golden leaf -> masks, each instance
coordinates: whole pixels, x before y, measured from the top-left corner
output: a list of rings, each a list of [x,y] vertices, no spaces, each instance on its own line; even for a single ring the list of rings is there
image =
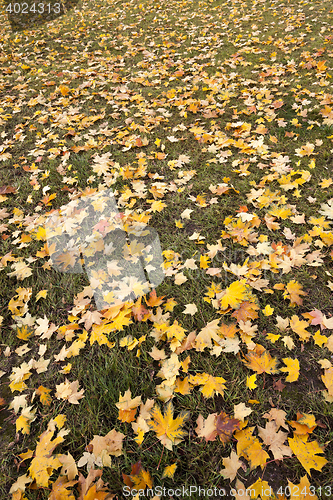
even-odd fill
[[[179,416],[174,419],[173,414],[174,409],[171,400],[166,405],[164,416],[158,407],[154,407],[151,413],[152,418],[148,423],[151,429],[155,431],[159,440],[167,449],[172,450],[172,446],[179,444],[187,433],[181,428],[189,417],[189,412],[181,412]]]
[[[311,468],[316,470],[321,471],[328,461],[327,459],[317,455],[324,453],[323,449],[319,445],[317,441],[308,442],[308,435],[299,435],[295,434],[293,438],[288,438],[289,445],[293,452],[296,456],[309,475],[311,475],[310,470]]]

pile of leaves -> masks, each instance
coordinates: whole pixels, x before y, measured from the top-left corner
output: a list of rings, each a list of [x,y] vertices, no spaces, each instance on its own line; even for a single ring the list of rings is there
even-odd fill
[[[155,486],[170,488],[177,485],[226,488],[236,499],[314,499],[331,497],[332,464],[333,340],[333,180],[332,7],[329,1],[306,2],[263,0],[202,1],[172,0],[130,2],[80,2],[75,8],[37,30],[12,32],[3,9],[0,32],[0,139],[0,274],[0,338],[0,432],[3,444],[0,488],[13,499],[84,500],[122,498],[125,486],[137,499],[150,489],[160,498]],[[47,222],[61,211],[72,211],[79,200],[93,199],[94,219],[92,234],[105,235],[107,225],[98,196],[112,189],[125,230],[133,223],[153,227],[159,235],[163,257],[164,281],[144,295],[139,283],[123,280],[122,292],[137,291],[135,300],[113,301],[108,308],[98,309],[94,298],[102,280],[119,275],[118,262],[108,261],[104,272],[74,273],[75,253],[63,250],[56,257],[64,272],[54,269],[55,249],[47,238]],[[108,257],[111,247],[90,237],[86,250],[93,261],[98,251]],[[65,230],[71,235],[77,226],[68,220]]]

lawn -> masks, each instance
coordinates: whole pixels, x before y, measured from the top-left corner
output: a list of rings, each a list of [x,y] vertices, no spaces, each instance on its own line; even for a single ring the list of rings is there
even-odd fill
[[[330,499],[333,494],[333,263],[333,10],[331,1],[215,0],[80,1],[55,19],[18,30],[8,21],[8,1],[0,5],[0,280],[0,497],[16,500],[105,500],[113,498],[224,498],[274,500]],[[160,258],[163,278],[148,290],[139,282],[118,273],[123,259],[109,260],[115,240],[106,215],[114,200],[124,242],[133,227],[148,227],[156,245],[145,269],[145,280]],[[121,293],[104,295],[102,283],[119,276]],[[63,222],[63,237],[53,244],[58,222],[50,233],[50,218]],[[77,250],[84,235],[87,254]],[[78,207],[88,207],[91,219]]]

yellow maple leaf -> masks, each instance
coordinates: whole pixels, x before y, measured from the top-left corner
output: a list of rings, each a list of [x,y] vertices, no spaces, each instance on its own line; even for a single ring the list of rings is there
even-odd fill
[[[48,487],[50,477],[54,470],[62,466],[62,465],[57,455],[52,455],[53,451],[58,444],[64,441],[64,436],[68,434],[68,430],[63,429],[59,430],[57,437],[53,438],[55,430],[55,424],[60,429],[63,419],[59,418],[58,420],[52,419],[49,423],[47,430],[41,434],[36,448],[34,457],[29,468],[30,475],[36,482],[37,487]],[[61,415],[57,416],[61,418]]]
[[[168,205],[160,200],[155,200],[151,205],[151,209],[149,209],[153,212],[160,212]]]
[[[320,72],[324,71],[328,68],[327,67],[325,64],[326,60],[322,61],[318,61],[317,66],[317,71]]]
[[[51,389],[46,388],[41,385],[36,390],[36,394],[40,396],[40,400],[43,405],[49,406],[51,403],[52,399],[50,395]]]
[[[274,308],[273,308],[268,304],[262,311],[265,316],[271,316],[273,314],[274,310]]]
[[[276,217],[283,219],[287,219],[292,213],[291,209],[283,206],[276,206],[276,207],[269,211],[268,213],[273,216]]]
[[[321,375],[322,380],[326,387],[330,396],[333,396],[333,367],[329,367],[331,368],[325,369],[324,375]]]
[[[290,304],[293,308],[296,304],[301,306],[303,302],[300,296],[301,295],[307,295],[307,293],[302,290],[302,285],[297,282],[298,281],[292,280],[286,285],[286,290],[283,294],[284,299],[288,298],[290,300]]]
[[[323,190],[324,189],[330,186],[333,182],[332,178],[328,178],[330,179],[322,179],[321,184],[320,182],[320,186]]]
[[[312,488],[306,475],[301,478],[300,483],[296,485],[292,483],[288,480],[288,484],[291,493],[290,500],[318,500],[318,496],[314,494],[315,488],[313,485]]]
[[[34,332],[34,330],[30,327],[27,325],[22,325],[18,327],[17,327],[16,331],[17,337],[18,338],[22,340],[28,340],[28,339]]]
[[[246,279],[235,281],[224,291],[223,295],[220,299],[220,306],[222,310],[226,310],[229,307],[237,308],[238,305],[247,298],[248,287],[246,284]]]
[[[255,389],[257,387],[256,380],[256,374],[254,374],[250,376],[247,376],[246,386],[251,390]]]
[[[163,472],[162,478],[173,478],[177,467],[177,464],[175,463],[171,465],[166,467],[165,468]]]
[[[258,439],[252,435],[254,427],[248,427],[235,433],[234,436],[237,441],[237,454],[243,457],[250,462],[251,469],[255,468],[260,465],[261,468],[263,469],[267,460],[270,456],[263,449]]]
[[[298,380],[300,367],[298,359],[287,358],[283,358],[282,360],[286,365],[286,367],[280,368],[280,371],[289,373],[288,374],[286,378],[286,382],[293,382]]]
[[[252,498],[259,498],[262,500],[271,500],[272,496],[272,489],[267,481],[263,481],[260,477],[255,483],[248,487],[248,489],[251,493],[251,498],[253,494],[253,493],[257,496]],[[266,493],[267,491],[268,495]]]
[[[44,226],[39,226],[37,231],[35,235],[35,238],[40,241],[41,240],[46,241],[46,230]]]
[[[289,445],[293,452],[309,475],[311,475],[310,470],[311,468],[316,470],[321,471],[324,466],[328,462],[326,458],[317,455],[325,452],[319,445],[317,441],[308,442],[308,434],[303,435],[299,435],[295,434],[293,438],[288,438]]]
[[[49,497],[48,500],[76,500],[73,494],[70,490],[66,489],[78,483],[76,482],[78,481],[74,480],[68,481],[68,480],[67,476],[60,475],[57,479],[52,485],[52,489]]]
[[[288,421],[288,424],[292,426],[296,430],[293,430],[294,435],[304,435],[312,433],[313,431],[316,427],[317,426],[314,415],[310,414],[307,414],[297,413],[297,421]]]
[[[185,377],[182,381],[178,376],[176,379],[176,385],[174,391],[175,392],[177,392],[183,395],[186,395],[191,393],[191,389],[192,389],[191,385],[189,384],[188,377]]]
[[[92,329],[89,340],[91,345],[95,342],[96,342],[100,345],[106,344],[109,348],[110,348],[114,347],[115,343],[114,342],[110,342],[106,336],[100,330],[97,325],[93,324]]]
[[[300,339],[306,342],[308,341],[311,336],[310,332],[308,332],[305,328],[309,326],[308,322],[303,320],[299,320],[298,316],[297,315],[293,315],[290,319],[290,326],[293,331],[299,335]]]
[[[225,379],[221,377],[215,377],[211,375],[210,374],[207,381],[200,389],[200,390],[205,398],[210,398],[214,396],[219,394],[223,396],[225,387],[227,386],[224,385]]]
[[[163,416],[159,408],[154,407],[151,413],[152,418],[148,423],[150,429],[155,431],[159,440],[167,449],[171,451],[173,445],[179,444],[187,433],[181,428],[189,417],[189,412],[181,412],[174,420],[173,415],[174,408],[170,400],[166,405],[164,414]]]
[[[35,301],[38,302],[39,299],[42,298],[46,298],[48,291],[49,290],[44,289],[37,293]]]
[[[266,334],[266,338],[272,342],[273,343],[274,343],[282,336],[278,334],[268,333]]]
[[[61,92],[62,96],[66,96],[70,91],[70,88],[68,86],[61,84],[60,86],[59,84],[58,90]]]
[[[328,337],[325,336],[320,333],[320,330],[317,330],[313,336],[313,339],[316,345],[317,345],[320,347],[322,347],[323,344],[327,344],[328,340]]]
[[[31,420],[26,416],[22,414],[22,415],[19,416],[16,421],[16,432],[22,431],[22,434],[29,434],[30,432],[30,424]]]

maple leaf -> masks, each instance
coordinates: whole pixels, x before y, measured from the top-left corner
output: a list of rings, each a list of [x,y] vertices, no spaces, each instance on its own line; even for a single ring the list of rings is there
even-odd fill
[[[150,429],[155,431],[159,440],[167,449],[172,450],[172,446],[179,444],[187,433],[181,428],[189,417],[189,412],[181,412],[177,418],[173,419],[173,406],[170,400],[166,405],[164,414],[163,416],[159,408],[154,407],[151,413],[152,418],[148,423]]]
[[[256,312],[259,308],[259,306],[252,302],[247,301],[243,301],[240,305],[239,309],[235,310],[230,316],[236,318],[238,322],[241,321],[253,320],[257,318],[258,318],[258,313]]]
[[[279,381],[273,381],[273,387],[274,389],[280,391],[278,392],[282,392],[285,387],[286,387],[286,385],[282,383],[282,379],[277,380]]]
[[[11,494],[19,490],[23,491],[21,492],[25,491],[25,485],[31,483],[33,480],[25,474],[21,476],[20,476],[15,483],[13,483],[9,491],[10,495]]]
[[[5,194],[16,193],[16,188],[8,185],[4,186],[1,186],[0,189],[0,193],[1,195]]]
[[[52,489],[49,497],[48,500],[75,500],[75,498],[71,491],[70,491],[66,488],[68,488],[76,484],[78,482],[74,480],[68,480],[67,476],[64,476],[60,475],[57,479],[52,485]]]
[[[213,413],[208,415],[207,419],[203,419],[205,418],[200,414],[199,415],[196,422],[197,424],[197,428],[196,426],[195,431],[199,437],[204,437],[206,441],[206,442],[215,440],[217,435],[216,422],[217,413]]]
[[[84,329],[89,330],[93,324],[99,325],[102,321],[102,316],[99,311],[86,311],[85,313],[78,322],[79,323],[85,322],[84,323]]]
[[[248,495],[249,490],[242,482],[237,479],[235,486],[234,491],[235,500],[251,500],[251,498],[249,494]]]
[[[153,484],[152,479],[148,471],[146,471],[142,468],[141,459],[140,461],[132,465],[131,470],[131,475],[127,475],[123,473],[122,474],[123,479],[124,483],[132,489],[133,488],[137,490],[144,490],[147,486],[151,489]]]
[[[311,434],[316,427],[316,421],[314,415],[310,414],[307,414],[297,413],[297,421],[288,421],[288,422],[295,430],[294,429],[294,434],[301,435]]]
[[[230,441],[232,435],[234,431],[240,428],[240,421],[236,418],[231,418],[225,413],[222,411],[216,418],[216,430],[223,445]]]
[[[282,410],[280,410],[276,408],[271,408],[270,412],[263,414],[263,418],[267,419],[270,421],[275,421],[277,428],[278,431],[279,427],[283,427],[284,429],[289,430],[288,426],[286,424],[285,418],[287,414]]]
[[[298,380],[300,367],[298,359],[287,358],[283,358],[282,360],[286,365],[286,367],[280,368],[280,371],[289,373],[288,374],[286,378],[286,382],[290,382],[290,383]]]
[[[84,390],[78,391],[79,382],[78,380],[71,383],[66,379],[65,378],[65,382],[60,384],[56,386],[57,391],[55,395],[58,399],[63,399],[73,404],[79,404],[78,400],[83,398]]]
[[[293,331],[299,335],[300,339],[306,342],[310,339],[311,335],[306,329],[307,325],[308,327],[309,325],[307,321],[299,320],[298,316],[297,315],[293,315],[290,319],[290,327]]]
[[[251,390],[252,390],[258,387],[256,383],[256,374],[254,374],[250,376],[247,376],[246,386]]]
[[[64,415],[58,415],[57,417],[49,422],[47,430],[42,433],[39,439],[35,452],[34,457],[29,468],[30,476],[35,480],[38,487],[48,487],[49,479],[53,471],[54,470],[62,466],[62,464],[57,455],[51,455],[57,445],[64,441],[64,436],[68,434],[70,430],[62,429],[64,423],[65,417]],[[57,426],[59,431],[57,436],[52,440]]]
[[[288,438],[289,445],[293,452],[296,456],[309,475],[311,475],[310,470],[311,468],[316,470],[321,471],[328,461],[327,459],[317,455],[324,453],[323,449],[319,445],[317,441],[308,442],[308,434],[304,435],[299,435],[295,434],[293,438]]]
[[[203,351],[205,347],[212,348],[212,340],[214,340],[218,343],[221,339],[218,334],[219,327],[218,324],[220,320],[216,319],[208,323],[198,334],[195,339],[194,345],[197,351]]]
[[[173,478],[177,467],[177,464],[175,463],[169,466],[165,467],[164,471],[163,472],[162,478]]]
[[[333,219],[333,198],[327,201],[329,202],[326,204],[321,204],[321,210],[319,210],[319,214],[320,213],[331,219]]]
[[[101,457],[103,465],[111,467],[111,462],[110,455],[115,456],[120,456],[122,453],[122,443],[125,436],[124,434],[118,432],[113,428],[109,433],[103,436],[94,435],[93,439],[89,444],[89,448],[92,447],[92,451],[96,458]]]
[[[291,494],[290,499],[291,500],[318,500],[318,496],[314,494],[314,487],[310,488],[311,486],[308,478],[306,475],[301,478],[299,485],[294,484],[288,480],[288,486],[290,489]]]
[[[75,265],[79,256],[78,251],[74,249],[75,250],[67,250],[59,254],[54,260],[61,270],[65,272],[68,268],[74,268]]]
[[[40,400],[43,405],[50,406],[52,399],[50,395],[51,389],[41,386],[39,386],[36,390],[36,394],[40,396]]]
[[[19,261],[21,262],[16,262],[11,265],[15,269],[11,273],[7,273],[8,276],[13,276],[17,277],[20,281],[32,275],[32,271],[30,267],[23,261]]]
[[[263,450],[259,440],[252,435],[254,427],[246,428],[236,432],[234,436],[237,441],[237,451],[238,455],[243,457],[250,462],[251,469],[255,468],[260,465],[261,468],[263,469],[268,458],[269,460],[269,455]]]
[[[225,387],[224,382],[226,380],[221,377],[215,377],[211,375],[206,373],[202,373],[194,376],[190,375],[189,378],[189,383],[193,385],[202,385],[201,389],[200,389],[204,396],[204,397],[208,398],[213,397],[215,393],[223,396]]]
[[[320,325],[321,329],[321,331],[324,327],[323,322],[324,316],[321,311],[315,308],[314,310],[307,313],[302,313],[303,317],[310,320],[310,325]]]
[[[191,385],[189,384],[188,377],[186,377],[182,380],[178,377],[177,376],[176,382],[176,386],[174,390],[174,391],[184,395],[190,394],[192,389]]]
[[[329,367],[331,368],[325,369],[324,375],[321,375],[321,378],[327,389],[330,396],[333,396],[333,367]]]
[[[16,432],[22,431],[22,434],[29,434],[30,432],[30,423],[36,419],[35,415],[36,409],[35,409],[31,406],[22,409],[22,413],[21,414],[16,421]]]
[[[240,303],[246,299],[248,290],[248,286],[245,279],[238,281],[234,281],[221,295],[216,298],[221,299],[219,303],[222,310],[226,310],[229,307],[235,308],[236,310]]]
[[[277,425],[275,421],[271,421],[266,424],[265,428],[258,426],[258,433],[260,437],[267,446],[269,446],[269,450],[273,453],[274,458],[278,460],[282,460],[286,456],[292,456],[292,452],[289,446],[283,445],[288,435],[289,434],[278,430]]]
[[[244,403],[239,403],[239,404],[234,406],[234,416],[240,421],[244,422],[244,419],[253,412],[252,411],[249,407],[248,409]]]
[[[320,330],[317,330],[313,336],[313,339],[316,345],[318,345],[320,348],[323,345],[327,344],[328,340],[328,339],[325,335],[321,335],[320,332]]]
[[[279,371],[276,367],[277,363],[278,362],[276,358],[272,358],[269,352],[265,350],[263,346],[257,343],[254,350],[245,355],[246,362],[244,361],[245,365],[258,373],[258,374],[265,373],[275,374]]]
[[[302,305],[303,301],[300,296],[301,295],[307,295],[307,293],[302,290],[302,286],[297,281],[293,280],[291,280],[286,286],[286,290],[283,294],[283,298],[286,299],[286,298],[290,300],[290,306],[294,307],[297,303],[297,305]]]
[[[262,500],[270,500],[273,498],[272,495],[272,489],[269,485],[267,481],[263,481],[260,477],[255,483],[248,487],[248,491],[250,492],[251,498],[259,498]]]
[[[104,482],[102,481],[101,477],[103,470],[95,470],[91,468],[86,479],[81,473],[79,473],[78,486],[79,492],[79,496],[78,500],[106,500],[106,498],[110,499],[115,497],[115,495],[111,495],[105,488]],[[93,482],[97,478],[99,478],[97,482]]]
[[[129,389],[124,393],[123,397],[120,392],[119,402],[115,404],[119,410],[119,414],[118,419],[124,422],[131,422],[133,421],[138,407],[141,403],[141,395],[133,399],[131,397],[131,390]]]
[[[220,474],[226,479],[230,479],[230,482],[234,480],[237,474],[238,468],[243,467],[243,463],[239,460],[239,457],[235,451],[231,451],[230,457],[224,458],[223,459],[223,464],[225,468],[220,470]]]
[[[30,336],[34,333],[34,330],[30,327],[27,325],[22,325],[18,327],[17,327],[16,331],[17,337],[18,338],[22,340],[28,340]]]
[[[66,475],[70,481],[71,480],[72,480],[77,476],[78,472],[76,465],[76,463],[73,457],[69,452],[67,455],[63,454],[64,455],[58,455],[58,457],[62,465],[62,470],[61,468],[60,475],[62,476]]]

